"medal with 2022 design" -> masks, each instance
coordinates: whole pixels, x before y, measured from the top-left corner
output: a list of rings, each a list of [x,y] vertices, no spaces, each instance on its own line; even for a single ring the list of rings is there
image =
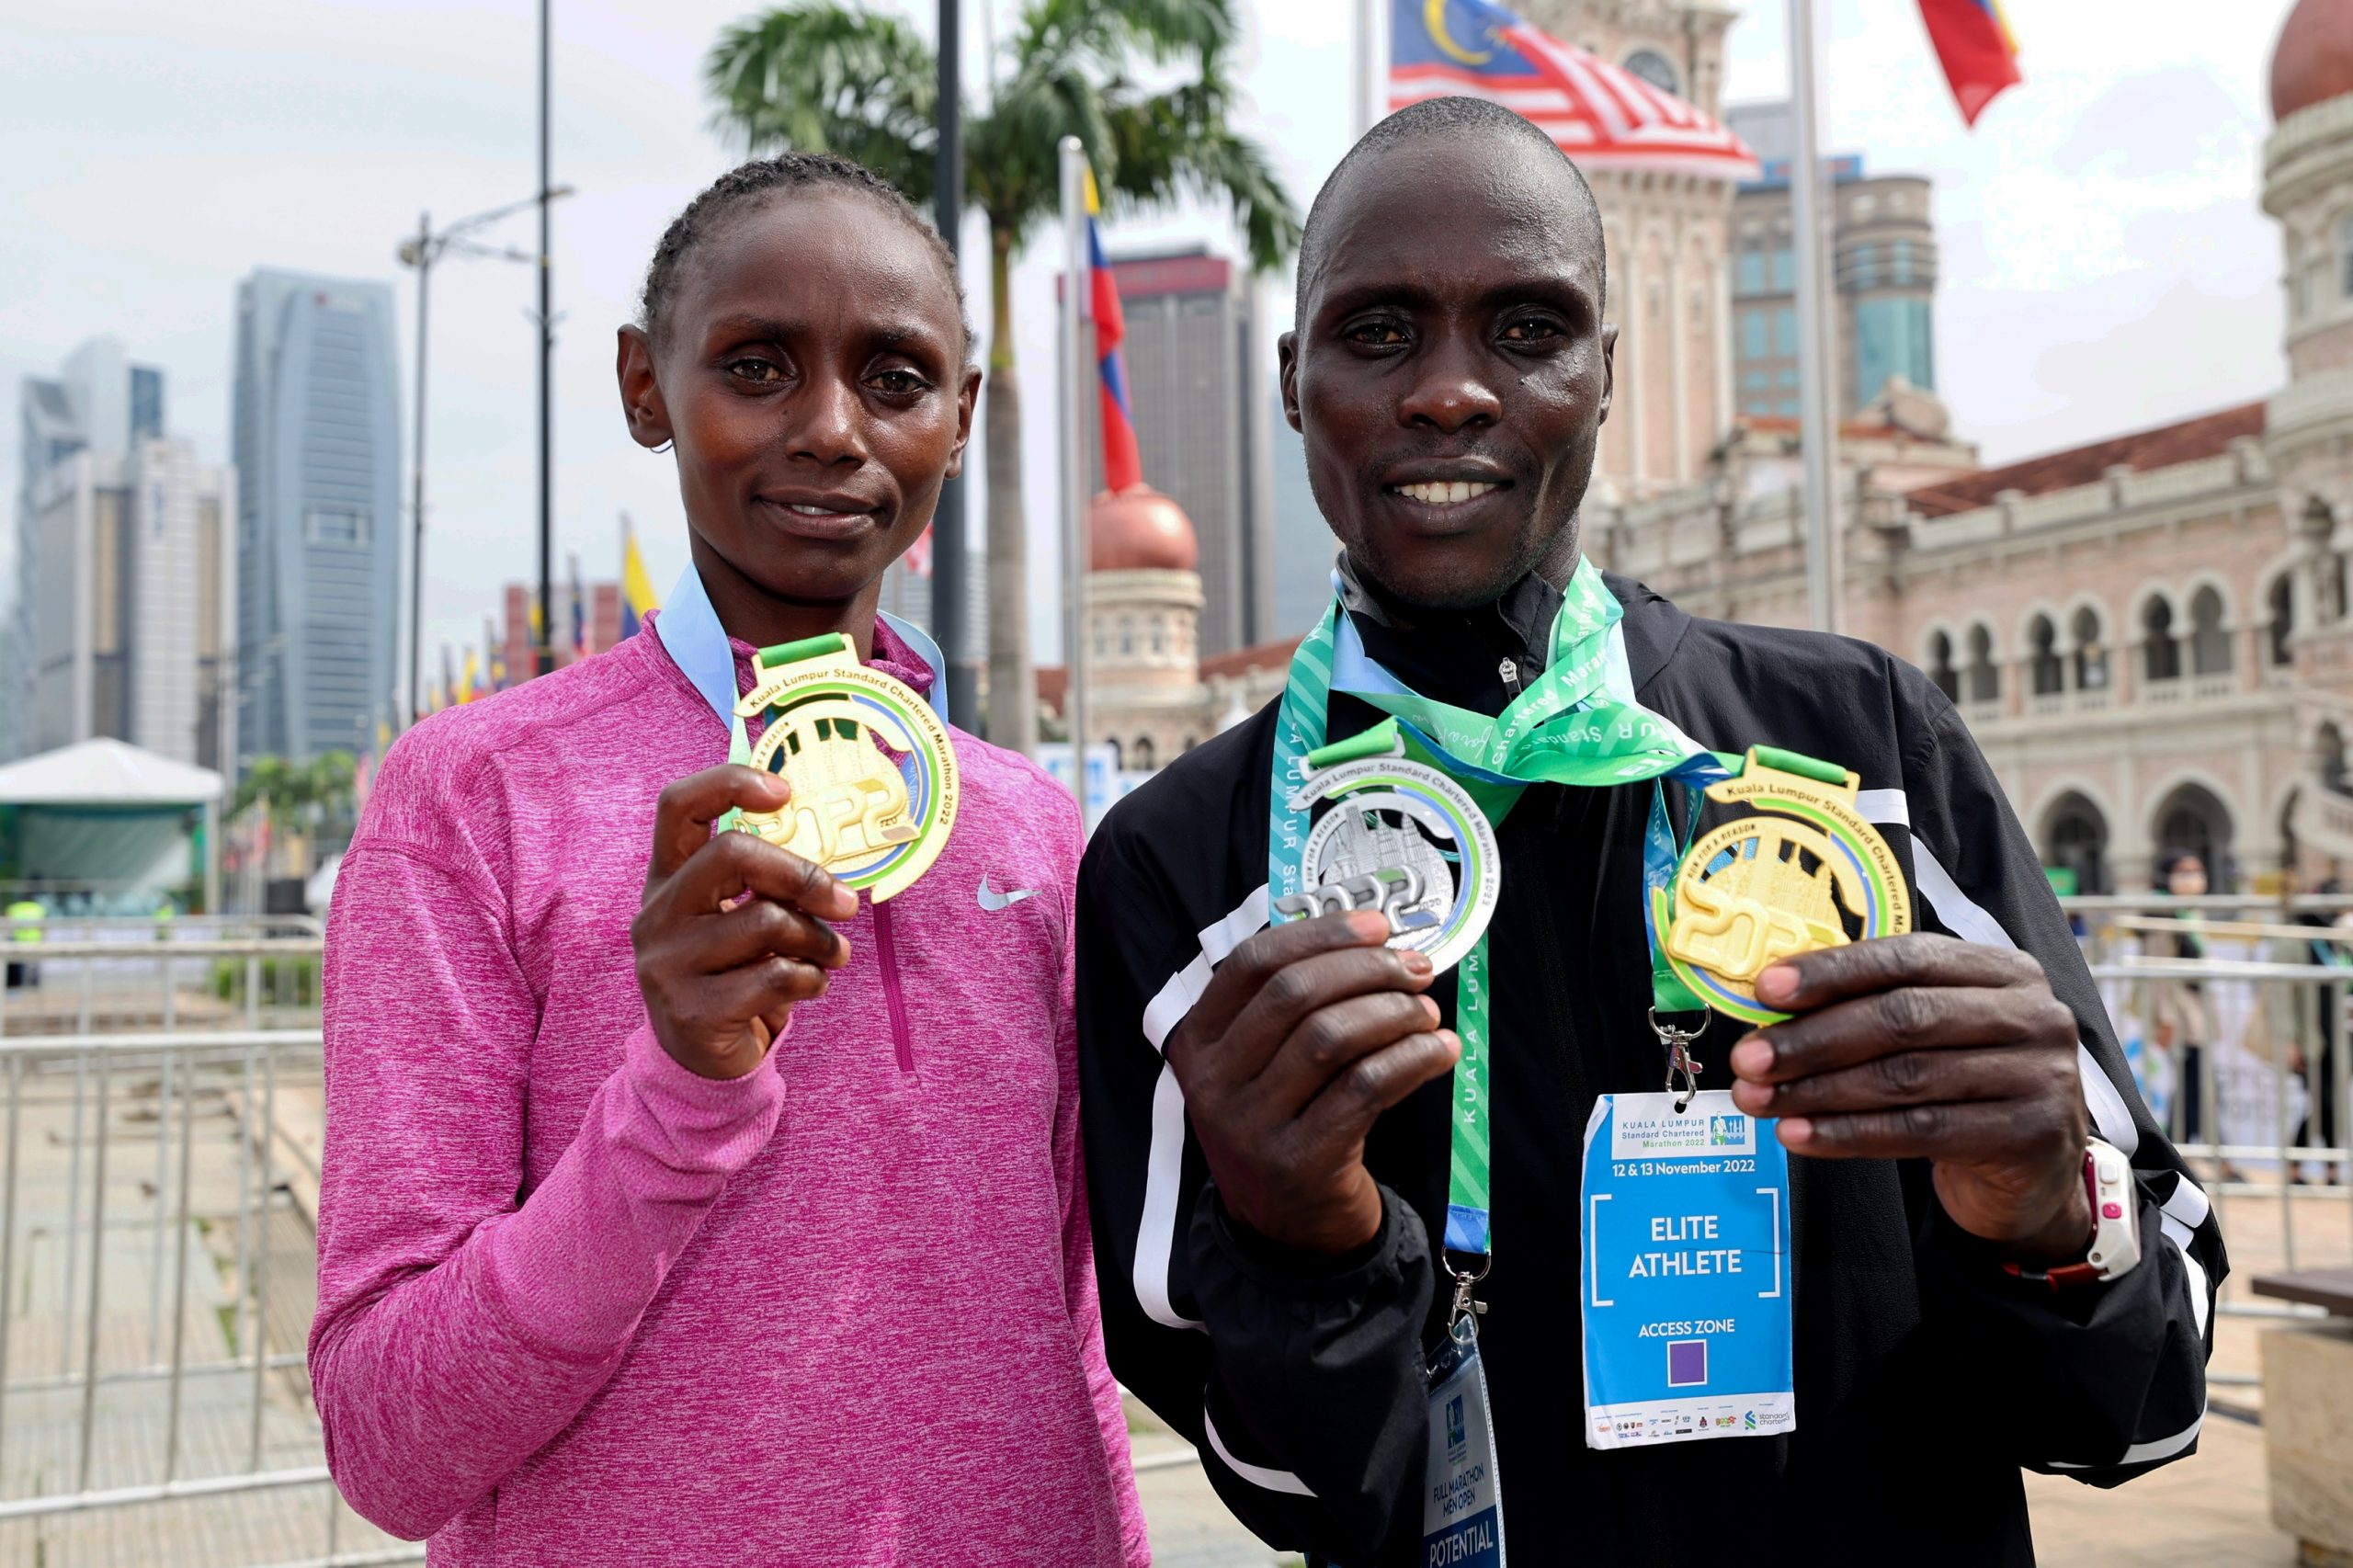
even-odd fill
[[[779,775],[792,786],[790,798],[778,812],[732,812],[721,826],[748,832],[830,871],[842,883],[883,903],[912,885],[938,858],[955,822],[960,794],[958,766],[947,730],[923,698],[894,676],[859,663],[848,639],[835,633],[760,650],[755,657],[753,687],[735,706],[729,759]],[[746,721],[765,715],[766,726],[756,745],[747,741]]]
[[[1665,959],[1694,994],[1718,1011],[1752,1023],[1774,1023],[1787,1017],[1759,1005],[1754,983],[1769,964],[1799,954],[1910,931],[1911,915],[1907,888],[1892,846],[1857,808],[1859,775],[1777,748],[1755,747],[1739,774],[1706,789],[1708,800],[1758,810],[1699,836],[1681,858],[1670,890],[1653,891],[1654,913]]]
[[[1301,849],[1300,892],[1276,898],[1272,911],[1278,923],[1358,909],[1377,909],[1391,921],[1390,946],[1421,951],[1442,974],[1464,956],[1484,933],[1500,892],[1500,863],[1493,827],[1468,793],[1443,772],[1405,756],[1402,742],[1373,755],[1336,758],[1318,768],[1311,755],[1307,780],[1290,799],[1292,812],[1309,812],[1324,806]],[[1327,750],[1343,753],[1348,742]]]

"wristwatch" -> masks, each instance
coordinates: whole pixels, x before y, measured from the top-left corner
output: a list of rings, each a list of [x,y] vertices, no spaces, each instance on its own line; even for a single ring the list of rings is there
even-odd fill
[[[2004,1264],[2005,1271],[2022,1279],[2048,1284],[2053,1290],[2115,1279],[2131,1271],[2141,1261],[2142,1250],[2138,1224],[2137,1191],[2126,1156],[2111,1145],[2097,1138],[2089,1139],[2085,1161],[2085,1180],[2093,1215],[2093,1230],[2084,1261],[2039,1270],[2017,1264]]]

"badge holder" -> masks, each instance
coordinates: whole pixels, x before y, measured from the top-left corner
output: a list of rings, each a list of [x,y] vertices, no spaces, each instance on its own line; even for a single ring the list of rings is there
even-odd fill
[[[960,803],[960,773],[949,733],[923,697],[886,672],[861,665],[848,638],[833,633],[760,650],[755,654],[752,689],[734,705],[729,759],[786,778],[792,796],[778,812],[728,812],[718,829],[749,832],[831,872],[838,881],[881,903],[906,890],[936,862],[952,829]],[[758,743],[750,743],[745,721],[766,718]]]
[[[1472,1285],[1485,1273],[1484,1259],[1477,1277],[1453,1272],[1457,1287],[1446,1341],[1427,1369],[1428,1405],[1422,1562],[1473,1568],[1502,1568],[1506,1562],[1504,1521],[1487,1387],[1478,1345],[1474,1312],[1485,1310],[1471,1301]]]

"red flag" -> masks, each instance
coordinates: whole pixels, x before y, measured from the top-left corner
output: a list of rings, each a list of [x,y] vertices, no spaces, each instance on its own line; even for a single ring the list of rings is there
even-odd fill
[[[1995,96],[2022,80],[2017,63],[2018,47],[1995,0],[1921,0],[1923,17],[1955,99],[1966,123],[1972,126]]]
[[[1101,202],[1090,171],[1086,182],[1091,308],[1095,319],[1099,380],[1099,403],[1106,490],[1117,494],[1142,483],[1139,447],[1129,402],[1123,355],[1124,320],[1116,282],[1102,248],[1097,220]]]

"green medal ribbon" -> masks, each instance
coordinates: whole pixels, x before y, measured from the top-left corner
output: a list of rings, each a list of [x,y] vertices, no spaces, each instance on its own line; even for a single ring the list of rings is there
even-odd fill
[[[1547,668],[1495,717],[1418,695],[1366,653],[1352,621],[1335,602],[1294,654],[1278,716],[1268,830],[1268,902],[1300,892],[1308,809],[1291,801],[1311,772],[1341,760],[1336,752],[1361,743],[1384,750],[1402,737],[1408,756],[1442,768],[1497,825],[1528,785],[1546,782],[1591,788],[1671,778],[1690,787],[1696,819],[1699,787],[1731,777],[1738,763],[1701,747],[1637,700],[1623,642],[1621,608],[1589,562],[1579,562],[1552,625]],[[1483,935],[1460,965],[1456,1014],[1463,1054],[1455,1073],[1447,1250],[1483,1257],[1489,1253],[1488,1075],[1492,974]],[[1654,787],[1644,851],[1645,889],[1671,886],[1677,850],[1661,790]],[[1337,689],[1392,716],[1373,733],[1325,748],[1329,695]],[[1644,915],[1652,951],[1654,1014],[1705,1010],[1663,957],[1646,898]],[[1662,1037],[1681,1051],[1677,1033],[1661,1025]]]

